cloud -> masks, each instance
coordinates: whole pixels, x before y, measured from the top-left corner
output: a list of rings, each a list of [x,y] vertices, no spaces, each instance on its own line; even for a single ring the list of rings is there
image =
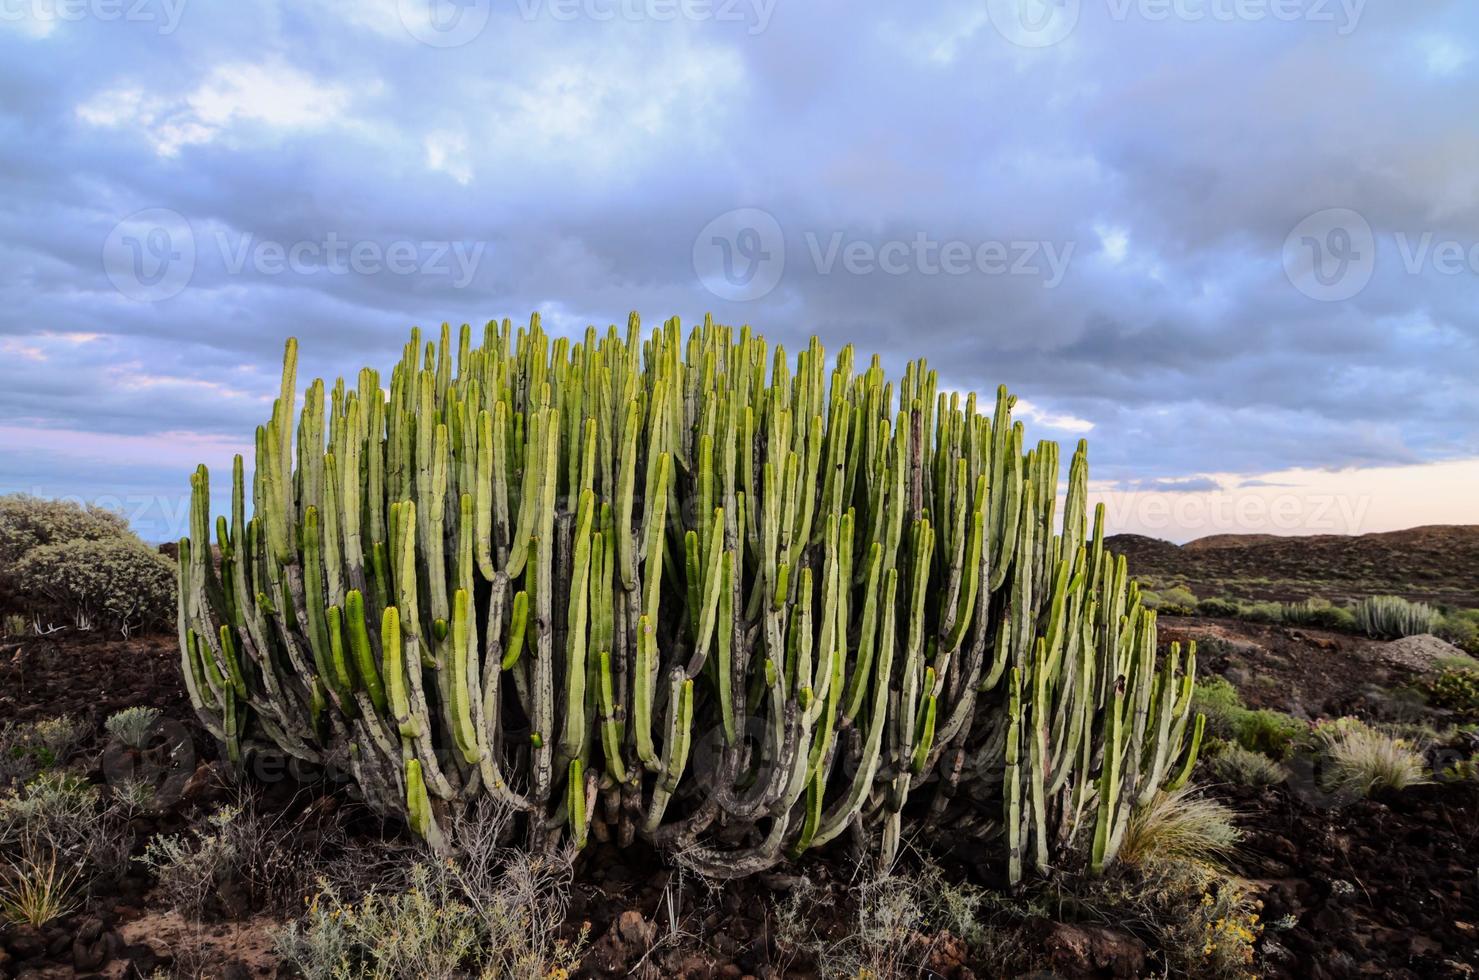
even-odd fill
[[[1220,482],[1210,477],[1192,477],[1179,479],[1127,481],[1120,484],[1119,489],[1144,493],[1198,493],[1216,491],[1222,488]]]
[[[349,91],[342,86],[318,80],[302,71],[279,62],[225,64],[215,69],[192,91],[182,98],[151,92],[129,83],[101,91],[76,107],[77,118],[92,126],[142,131],[160,156],[174,157],[183,147],[211,142],[238,124],[257,124],[268,130],[307,130],[322,127],[336,120],[352,101]]]
[[[1164,485],[1182,500],[1213,476],[1228,487],[1301,466],[1332,480],[1349,469],[1438,467],[1479,455],[1479,314],[1472,303],[1477,270],[1408,269],[1396,236],[1479,244],[1479,140],[1458,112],[1478,91],[1470,53],[1479,11],[1461,3],[1369,5],[1349,37],[1322,23],[1110,22],[1089,10],[1062,45],[1032,51],[1009,43],[976,0],[951,0],[903,15],[787,5],[755,33],[756,21],[527,18],[501,5],[484,31],[462,47],[428,48],[402,23],[396,1],[226,4],[163,35],[152,25],[80,19],[42,43],[18,31],[0,32],[0,264],[0,416],[31,431],[162,440],[184,428],[209,439],[246,439],[270,406],[284,335],[301,337],[304,380],[393,364],[410,324],[474,323],[541,310],[549,327],[572,335],[640,312],[648,327],[671,315],[749,325],[793,351],[815,332],[832,353],[852,342],[863,360],[876,351],[892,376],[923,355],[952,388],[990,394],[1007,383],[1031,438],[1089,439],[1093,476],[1111,486]],[[1318,302],[1292,286],[1282,262],[1286,236],[1306,217],[1327,207],[1359,210],[1377,237],[1370,285],[1344,302]],[[410,244],[421,258],[460,243],[482,256],[472,276],[230,268],[216,244],[227,242]],[[124,217],[157,207],[178,213],[192,232],[197,258],[184,289],[156,303],[122,296],[103,267],[103,246]],[[719,216],[747,207],[771,214],[781,236],[763,244],[784,261],[772,292],[742,301],[709,293],[694,266],[696,236]],[[912,258],[920,238],[941,247],[1006,248],[1025,268],[948,274]],[[902,273],[818,267],[807,244],[836,237],[874,252],[906,246]],[[1065,259],[1059,281],[1043,274],[1049,250]],[[28,466],[0,453],[0,479]]]

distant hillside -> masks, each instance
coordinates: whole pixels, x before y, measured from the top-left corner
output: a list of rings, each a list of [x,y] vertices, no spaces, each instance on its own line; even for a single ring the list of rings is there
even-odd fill
[[[1112,535],[1106,540],[1110,549],[1126,555],[1132,573],[1154,587],[1184,585],[1200,598],[1223,596],[1246,599],[1297,600],[1315,595],[1339,602],[1376,594],[1397,594],[1411,599],[1479,608],[1479,525],[1440,525],[1356,536],[1334,535],[1287,537],[1265,534],[1216,534],[1181,545],[1137,534]]]

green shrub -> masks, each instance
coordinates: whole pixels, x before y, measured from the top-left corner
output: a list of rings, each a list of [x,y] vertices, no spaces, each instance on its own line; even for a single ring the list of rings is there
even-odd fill
[[[1270,601],[1245,604],[1241,608],[1239,617],[1251,622],[1276,625],[1284,622],[1285,611],[1283,603]]]
[[[0,495],[0,572],[6,570],[35,548],[79,540],[95,541],[132,536],[124,518],[116,512],[66,501],[44,499],[25,494]]]
[[[33,548],[15,567],[15,576],[21,590],[48,603],[54,612],[66,617],[80,628],[104,627],[128,633],[134,630],[166,627],[173,619],[176,608],[174,563],[132,536],[105,540],[76,540]]]
[[[1450,612],[1444,615],[1434,629],[1436,635],[1473,655],[1479,656],[1479,610],[1469,609]]]
[[[41,772],[66,761],[72,752],[88,735],[87,726],[79,720],[64,716],[19,725],[10,723],[0,724],[0,792],[15,783],[25,783]]]
[[[1218,741],[1209,747],[1205,754],[1207,771],[1217,780],[1238,785],[1260,788],[1280,784],[1288,778],[1289,772],[1281,765],[1261,753],[1249,750],[1235,742]]]
[[[1377,596],[1364,599],[1356,605],[1354,614],[1359,628],[1369,636],[1380,639],[1394,639],[1432,632],[1439,620],[1439,614],[1434,608],[1424,603],[1414,603],[1397,596]]]
[[[1462,720],[1479,721],[1479,670],[1467,668],[1450,668],[1444,670],[1435,677],[1425,682],[1423,686],[1432,704],[1454,712]]]
[[[1160,592],[1146,591],[1141,592],[1142,603],[1148,608],[1155,609],[1163,615],[1190,615],[1197,611],[1198,600],[1190,591],[1182,587],[1173,587]]]
[[[1248,709],[1234,686],[1224,678],[1214,677],[1195,684],[1193,711],[1206,714],[1208,734],[1236,743],[1249,751],[1260,753],[1274,759],[1286,759],[1292,751],[1296,741],[1307,732],[1307,725],[1289,715],[1268,709]]]
[[[1282,615],[1283,621],[1288,624],[1344,632],[1356,632],[1358,628],[1355,614],[1349,609],[1335,606],[1321,598],[1311,598],[1300,602],[1284,604]]]
[[[0,846],[33,856],[49,852],[70,855],[86,850],[98,832],[98,806],[100,795],[96,787],[69,773],[43,773],[28,783],[16,794],[0,798]]]
[[[1235,600],[1224,597],[1211,597],[1198,601],[1196,610],[1199,615],[1210,617],[1235,618],[1241,614],[1241,605]]]

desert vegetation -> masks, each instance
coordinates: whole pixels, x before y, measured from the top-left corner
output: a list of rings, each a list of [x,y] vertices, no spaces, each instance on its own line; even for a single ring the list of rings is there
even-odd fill
[[[0,579],[7,583],[0,685],[0,976],[48,969],[152,976],[451,977],[1010,977],[1048,970],[1060,976],[1468,976],[1478,965],[1479,888],[1468,856],[1479,843],[1479,682],[1471,611],[1381,587],[1327,601],[1314,589],[1222,599],[1152,566],[1144,589],[1086,501],[1087,447],[1028,446],[1011,398],[942,397],[923,361],[889,385],[879,364],[812,345],[793,359],[752,334],[711,325],[552,339],[534,323],[410,341],[384,387],[375,371],[300,393],[290,344],[279,397],[217,515],[206,470],[194,473],[190,533],[166,559],[107,511],[21,496],[0,498]]]
[[[646,839],[708,875],[750,875],[856,829],[890,865],[907,827],[938,821],[955,799],[975,814],[1017,884],[1031,868],[1044,873],[1081,834],[1097,870],[1114,861],[1136,805],[1185,782],[1195,762],[1202,722],[1190,713],[1195,649],[1157,651],[1155,623],[1123,561],[1104,549],[1103,510],[1088,520],[1086,446],[1073,454],[1061,523],[1055,517],[1060,452],[1050,441],[1028,449],[1005,388],[987,416],[971,396],[936,394],[935,374],[920,360],[889,385],[877,359],[860,372],[848,347],[831,364],[816,340],[793,360],[755,334],[707,324],[685,336],[674,319],[644,340],[634,314],[626,334],[588,332],[582,344],[494,323],[475,348],[468,328],[425,345],[414,333],[383,397],[377,373],[366,368],[355,385],[311,383],[295,431],[296,343],[287,344],[281,396],[258,436],[253,485],[236,459],[219,573],[212,558],[209,473],[195,474],[191,538],[180,541],[181,636],[192,703],[235,759],[263,740],[296,757],[342,765],[377,811],[402,816],[435,847],[447,819],[470,798],[491,797],[524,814],[531,848],[560,828],[566,841]],[[687,775],[694,750],[706,753],[703,772]]]
[[[112,630],[127,636],[130,632],[165,627],[175,611],[176,582],[172,562],[137,537],[118,513],[77,503],[46,500],[23,494],[0,495],[0,584],[6,593],[5,634],[12,639],[60,628]]]

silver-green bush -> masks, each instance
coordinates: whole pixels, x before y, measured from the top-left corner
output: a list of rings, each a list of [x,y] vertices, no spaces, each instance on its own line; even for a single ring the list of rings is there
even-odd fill
[[[0,495],[0,570],[4,570],[38,547],[78,540],[104,540],[132,535],[122,515],[102,508],[59,500],[48,500],[25,494]]]
[[[78,626],[117,629],[127,634],[135,630],[167,626],[175,614],[175,569],[168,559],[132,536],[100,540],[76,540],[34,548],[16,564],[14,574],[21,591],[40,602],[50,604],[55,615],[64,616]]]

